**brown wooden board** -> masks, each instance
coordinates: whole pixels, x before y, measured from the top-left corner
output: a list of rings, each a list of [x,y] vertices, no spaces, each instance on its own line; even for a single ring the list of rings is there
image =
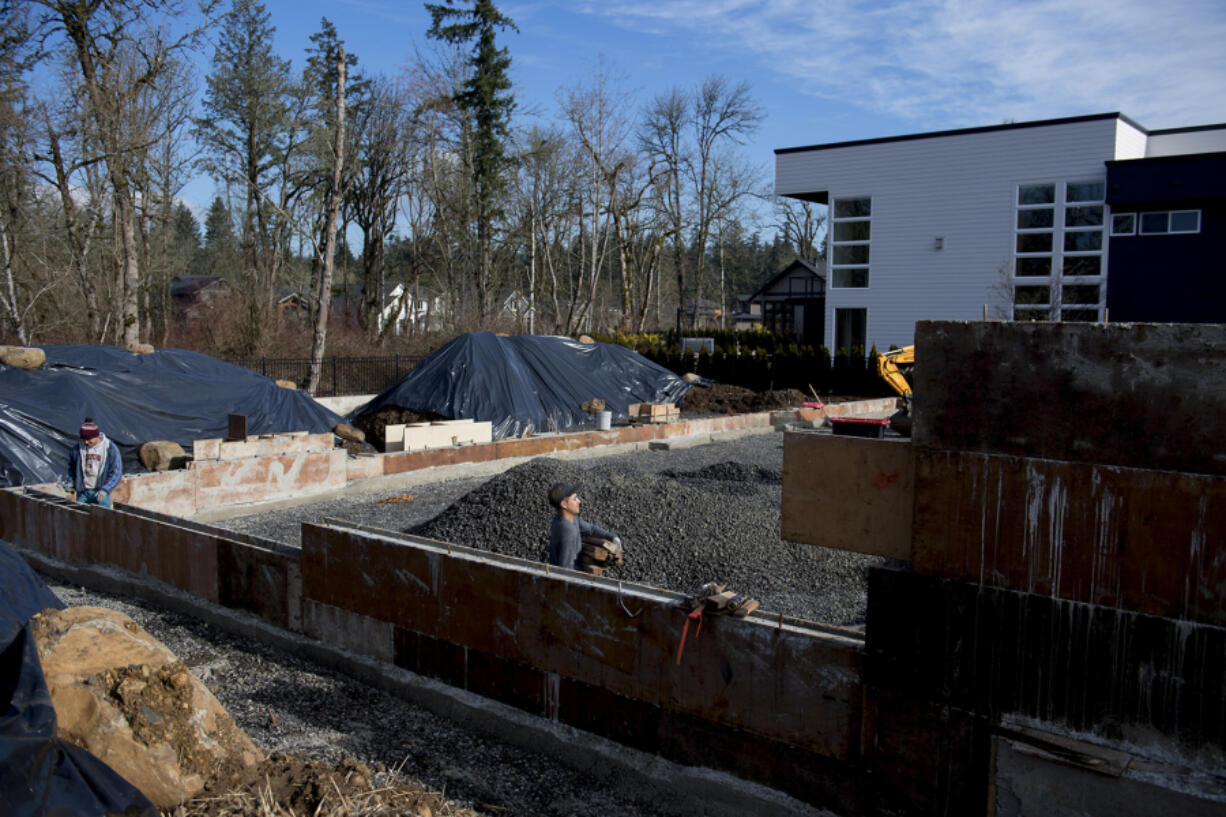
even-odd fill
[[[781,537],[786,540],[905,560],[911,559],[912,508],[914,491],[913,447],[906,441],[838,437],[810,432],[785,432],[784,443]]]
[[[679,665],[676,655],[688,611],[675,599],[637,593],[618,599],[617,584],[555,570],[546,576],[543,565],[485,558],[468,550],[406,543],[346,529],[304,524],[302,541],[304,597],[380,619],[431,637],[597,686],[634,699],[744,729],[832,757],[845,758],[858,742],[860,651],[855,642],[754,619],[714,617],[704,622],[700,636],[692,627]]]
[[[917,456],[913,565],[915,571],[1020,590],[1058,598],[1125,608],[1139,612],[1226,625],[1226,478],[967,452],[920,451]]]
[[[917,446],[1221,475],[1226,475],[1222,442],[1226,437],[1226,324],[1126,324],[920,321],[916,326],[914,440]]]

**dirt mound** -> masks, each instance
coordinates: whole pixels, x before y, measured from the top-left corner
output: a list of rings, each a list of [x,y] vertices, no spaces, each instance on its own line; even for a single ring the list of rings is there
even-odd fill
[[[389,817],[431,817],[435,815],[466,815],[472,813],[449,808],[441,795],[404,784],[376,785],[371,769],[351,758],[346,758],[335,766],[307,761],[287,754],[275,754],[241,776],[217,781],[201,794],[175,812],[176,817],[268,817],[272,815],[289,815],[329,817],[360,815],[377,815]]]
[[[385,406],[374,412],[362,415],[354,419],[353,425],[364,432],[367,443],[372,445],[380,452],[384,451],[385,429],[387,425],[403,424],[453,419],[430,412],[416,412],[396,406]]]
[[[695,385],[685,397],[682,407],[683,413],[692,415],[725,414],[739,414],[799,407],[807,400],[812,400],[799,390],[793,389],[758,392],[743,387],[726,384],[716,384],[709,386]]]

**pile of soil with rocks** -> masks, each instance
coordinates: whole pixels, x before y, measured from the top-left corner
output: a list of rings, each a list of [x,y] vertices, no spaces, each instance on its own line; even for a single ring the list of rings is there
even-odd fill
[[[749,413],[799,407],[805,402],[813,399],[797,389],[773,390],[758,392],[739,386],[727,384],[715,384],[708,386],[697,384],[687,393],[682,404],[682,413],[694,415],[723,415]]]
[[[866,606],[866,573],[869,566],[885,562],[880,558],[780,540],[781,470],[731,461],[713,463],[695,470],[649,473],[625,461],[582,465],[541,457],[510,469],[471,491],[430,521],[407,530],[413,534],[534,561],[546,560],[550,521],[554,512],[545,499],[554,482],[579,483],[583,518],[621,536],[625,549],[624,563],[604,575],[679,592],[693,592],[709,581],[722,583],[761,602],[764,611],[835,624],[854,625],[864,621]]]

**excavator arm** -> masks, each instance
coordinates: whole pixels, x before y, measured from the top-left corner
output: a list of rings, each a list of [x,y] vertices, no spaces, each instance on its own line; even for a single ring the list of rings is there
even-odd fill
[[[899,367],[914,364],[914,346],[910,345],[899,349],[894,349],[877,355],[877,369],[880,376],[909,404],[912,394],[912,387]]]

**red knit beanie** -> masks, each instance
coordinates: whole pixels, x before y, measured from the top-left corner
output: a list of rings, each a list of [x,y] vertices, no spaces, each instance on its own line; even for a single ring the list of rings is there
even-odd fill
[[[101,432],[97,424],[92,420],[87,418],[80,427],[80,435],[81,439],[86,440],[92,439],[100,436]]]

